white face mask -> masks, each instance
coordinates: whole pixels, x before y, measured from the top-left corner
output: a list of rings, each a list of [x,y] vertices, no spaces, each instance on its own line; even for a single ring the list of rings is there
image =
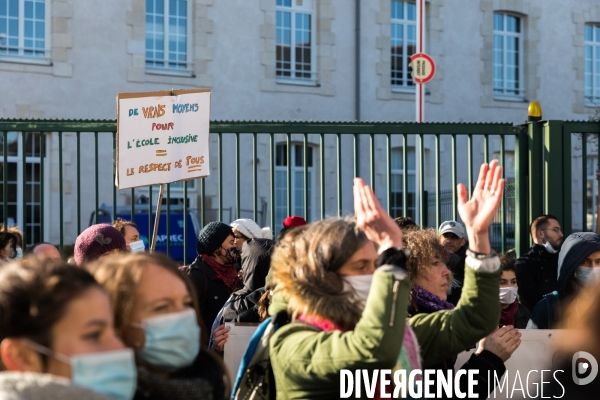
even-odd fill
[[[23,257],[23,252],[22,248],[18,247],[16,250],[16,255],[14,259],[17,260],[21,260]]]
[[[364,309],[371,285],[373,276],[372,274],[368,275],[361,275],[343,276],[342,278],[344,282],[344,291],[354,292],[354,298],[359,301]]]
[[[560,251],[555,249],[554,249],[550,243],[550,242],[546,240],[545,245],[544,243],[545,248],[549,253],[554,254],[558,253]]]
[[[129,243],[130,248],[132,253],[141,252],[145,251],[145,246],[143,241],[141,240],[138,241]]]
[[[500,288],[500,292],[499,295],[500,299],[500,303],[506,305],[511,304],[516,300],[518,291],[518,288],[514,287],[506,287],[504,288]]]
[[[574,273],[574,277],[581,281],[584,285],[589,286],[593,286],[596,282],[600,282],[600,267],[596,268],[597,267],[593,267],[579,266]]]

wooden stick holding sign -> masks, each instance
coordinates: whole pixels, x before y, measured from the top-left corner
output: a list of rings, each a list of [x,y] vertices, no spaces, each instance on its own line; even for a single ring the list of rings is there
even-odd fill
[[[191,90],[173,90],[137,93],[119,93],[117,99],[117,117],[116,186],[121,189],[145,186],[160,185],[153,234],[151,239],[150,252],[155,252],[165,184],[208,177],[210,171],[209,158],[210,89],[193,89]]]

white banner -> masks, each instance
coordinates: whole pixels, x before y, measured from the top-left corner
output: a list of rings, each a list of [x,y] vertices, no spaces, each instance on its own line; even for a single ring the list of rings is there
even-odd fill
[[[257,323],[240,323],[226,322],[225,326],[229,328],[228,339],[224,347],[224,361],[229,371],[232,380],[235,380],[237,375],[240,363],[249,343],[259,324]]]
[[[118,109],[117,120],[117,161],[116,186],[121,189],[169,183],[209,176],[209,134],[210,112],[210,90],[204,89],[137,93],[119,93],[117,100]]]

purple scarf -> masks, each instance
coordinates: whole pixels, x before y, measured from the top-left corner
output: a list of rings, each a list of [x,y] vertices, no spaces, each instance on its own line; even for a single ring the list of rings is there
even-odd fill
[[[411,298],[419,308],[423,308],[430,312],[442,310],[452,310],[454,307],[454,305],[446,301],[417,285],[412,285],[410,293]]]

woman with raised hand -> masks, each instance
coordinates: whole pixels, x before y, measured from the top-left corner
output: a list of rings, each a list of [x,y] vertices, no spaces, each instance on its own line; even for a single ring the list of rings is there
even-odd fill
[[[26,264],[13,263],[0,270],[0,354],[3,370],[0,374],[0,399],[46,400],[50,399],[73,400],[85,399],[94,400],[130,400],[134,395],[136,383],[136,372],[133,352],[125,347],[115,333],[109,298],[90,273],[81,268],[58,261],[32,259]]]
[[[221,399],[226,398],[225,369],[222,363],[209,353],[201,343],[201,334],[206,336],[207,332],[203,325],[192,283],[187,278],[176,263],[162,254],[136,253],[117,258],[105,258],[87,267],[111,297],[115,319],[115,329],[126,345],[135,351],[138,379],[135,399],[168,399],[179,400],[204,398],[211,399]]]
[[[323,399],[340,398],[340,369],[365,369],[371,372],[376,369],[389,369],[397,365],[404,335],[411,341],[412,357],[406,357],[406,363],[412,362],[418,367],[417,349],[405,319],[409,285],[404,268],[404,254],[402,250],[402,232],[392,218],[384,212],[373,191],[358,177],[354,186],[356,221],[345,219],[329,219],[296,228],[285,236],[276,247],[271,263],[277,288],[269,311],[272,316],[286,310],[292,322],[282,327],[270,339],[270,353],[278,399]],[[367,298],[367,294],[372,286],[371,295]]]

